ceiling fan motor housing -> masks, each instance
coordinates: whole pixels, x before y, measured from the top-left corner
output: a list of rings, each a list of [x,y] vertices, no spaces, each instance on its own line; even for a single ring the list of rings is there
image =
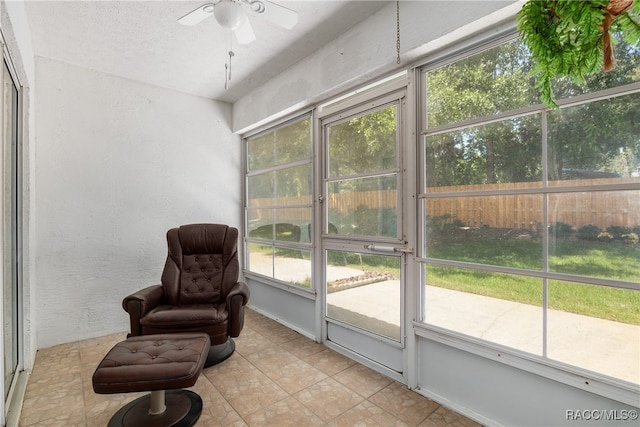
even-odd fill
[[[213,10],[215,19],[222,27],[234,30],[236,29],[248,18],[242,6],[241,2],[232,0],[223,0],[216,4]]]

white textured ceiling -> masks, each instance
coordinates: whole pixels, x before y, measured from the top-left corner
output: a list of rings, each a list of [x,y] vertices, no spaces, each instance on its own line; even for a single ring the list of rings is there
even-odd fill
[[[84,68],[226,102],[234,102],[282,71],[304,58],[386,5],[387,1],[278,1],[275,2],[298,12],[298,24],[291,30],[282,29],[260,16],[251,14],[250,18],[257,40],[247,45],[238,45],[228,30],[222,29],[212,16],[194,27],[180,25],[176,20],[208,0],[184,1],[157,0],[147,1],[83,1],[27,0],[26,6],[35,54]],[[235,55],[232,60],[232,79],[225,91],[225,69],[230,43]]]

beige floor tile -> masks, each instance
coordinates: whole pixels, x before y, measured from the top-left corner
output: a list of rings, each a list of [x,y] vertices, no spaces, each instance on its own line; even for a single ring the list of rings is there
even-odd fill
[[[255,331],[262,335],[266,338],[271,342],[275,344],[281,344],[285,342],[297,339],[301,337],[301,335],[293,330],[286,327],[274,321],[266,323],[262,323],[254,327]]]
[[[199,395],[203,402],[203,412],[199,421],[196,425],[205,427],[212,426],[247,426],[240,416],[211,383],[206,376],[201,375],[195,385],[189,389]]]
[[[247,308],[246,307],[244,311],[245,321],[245,327],[247,323],[248,324],[254,324],[261,320],[266,318],[266,317],[254,310]]]
[[[333,376],[338,381],[365,397],[369,397],[387,386],[393,381],[388,377],[382,375],[363,365],[355,364],[354,365],[344,370]]]
[[[220,365],[226,365],[235,362],[231,372],[227,372],[219,365],[208,369],[205,375],[239,415],[244,416],[270,405],[288,396],[286,392],[262,372],[242,358],[238,357],[229,359]]]
[[[89,396],[85,396],[85,405],[87,414],[94,416],[98,413],[108,411],[112,409],[111,414],[115,413],[121,407],[136,399],[149,394],[149,392],[138,392],[134,393],[101,394],[93,393]]]
[[[356,362],[330,349],[325,349],[320,352],[311,355],[304,358],[305,361],[319,370],[330,376],[334,375],[356,364]]]
[[[234,338],[236,345],[236,352],[246,357],[251,354],[260,352],[265,349],[274,346],[272,342],[259,333],[251,329],[246,331],[245,332],[246,327],[238,338]]]
[[[288,397],[251,414],[245,418],[250,427],[303,427],[322,426],[325,424],[323,420],[317,416],[309,409],[293,397]]]
[[[224,390],[235,385],[234,383],[248,381],[255,371],[260,372],[256,368],[238,353],[234,353],[226,360],[223,363],[204,369],[201,375],[206,376],[216,388],[220,391]]]
[[[117,394],[101,395],[95,394],[89,398],[85,398],[85,409],[87,417],[87,425],[93,427],[102,427],[106,426],[111,418],[123,407],[132,401],[149,393],[124,393],[122,394]]]
[[[439,408],[438,404],[411,390],[399,383],[394,381],[393,383],[369,398],[369,400],[389,412],[394,414],[399,419],[412,426],[416,426]]]
[[[317,353],[323,351],[326,347],[306,337],[300,336],[298,338],[282,343],[281,347],[301,359]]]
[[[104,357],[114,345],[126,339],[126,333],[122,332],[123,333],[113,334],[101,338],[96,338],[78,342],[78,347],[80,359],[83,368],[88,367],[93,367],[95,370]]]
[[[327,378],[327,375],[323,373],[307,363],[301,360],[297,360],[289,364],[272,367],[263,371],[264,373],[289,394],[293,394],[309,386]]]
[[[259,316],[251,322],[251,328],[259,332],[262,331],[268,332],[269,331],[276,328],[283,327],[283,325],[276,321],[265,316]]]
[[[74,408],[74,409],[63,414],[58,414],[52,417],[42,419],[32,424],[26,424],[27,419],[21,420],[20,427],[87,427],[86,417],[83,408]]]
[[[310,386],[293,395],[294,397],[326,422],[330,421],[345,412],[362,402],[365,398],[331,378],[328,378],[320,382]]]
[[[61,390],[73,391],[74,390],[78,393],[82,393],[82,375],[79,369],[66,369],[63,364],[59,369],[39,373],[30,377],[25,394],[26,398],[55,393]]]
[[[43,422],[50,419],[59,420],[68,420],[75,412],[79,412],[83,414],[85,410],[82,392],[79,385],[76,389],[60,389],[56,391],[27,398],[24,400],[21,417],[21,424],[27,426]]]
[[[273,345],[262,350],[262,351],[248,355],[246,359],[255,366],[262,371],[270,370],[299,360],[297,357],[280,347],[275,345]]]
[[[460,414],[441,406],[424,421],[418,427],[482,427],[482,425]]]
[[[221,364],[205,369],[192,389],[203,399],[203,412],[195,426],[201,427],[226,426],[239,427],[256,426],[273,427],[326,425],[334,427],[349,426],[414,426],[479,427],[476,422],[443,408],[401,385],[251,310],[246,310],[245,327],[236,341],[236,352]],[[104,395],[94,393],[91,378],[100,361],[116,343],[125,339],[125,332],[57,346],[38,351],[34,368],[28,383],[20,421],[20,427],[67,427],[71,426],[104,427],[115,413],[128,403],[148,392]]]
[[[205,410],[203,412],[197,422],[196,421],[195,427],[247,427],[247,425],[238,415],[236,419],[230,419],[227,417],[218,417],[213,415]]]
[[[364,427],[371,426],[400,427],[408,427],[408,425],[383,409],[369,401],[365,401],[337,417],[328,424],[328,427],[349,427],[353,426]]]
[[[55,379],[61,375],[69,373],[77,373],[81,371],[81,367],[80,354],[76,344],[71,345],[62,345],[43,350],[37,353],[35,364],[29,379],[34,381],[40,381],[44,379]]]
[[[225,396],[226,399],[240,416],[244,417],[258,410],[268,406],[288,396],[287,393],[266,377],[262,378],[255,378],[251,383],[242,385],[237,389],[237,393],[230,396]]]
[[[36,357],[39,358],[41,363],[50,358],[56,359],[57,360],[64,357],[78,353],[78,342],[72,342],[58,345],[38,350]]]

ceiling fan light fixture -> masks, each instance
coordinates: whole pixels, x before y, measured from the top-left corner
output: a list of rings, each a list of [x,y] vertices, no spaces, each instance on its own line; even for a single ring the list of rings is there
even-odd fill
[[[244,11],[241,3],[231,0],[221,0],[215,7],[213,11],[215,19],[222,27],[233,30],[237,28],[248,18]]]

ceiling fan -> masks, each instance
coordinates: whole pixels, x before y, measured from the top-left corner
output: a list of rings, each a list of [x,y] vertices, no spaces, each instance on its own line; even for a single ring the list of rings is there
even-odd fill
[[[212,2],[206,3],[178,19],[179,24],[190,26],[196,25],[212,15],[220,25],[233,31],[239,44],[246,44],[250,43],[256,39],[253,29],[247,15],[246,8],[252,13],[261,14],[274,23],[286,29],[291,29],[296,25],[298,16],[297,12],[280,5],[264,0],[217,0]]]

